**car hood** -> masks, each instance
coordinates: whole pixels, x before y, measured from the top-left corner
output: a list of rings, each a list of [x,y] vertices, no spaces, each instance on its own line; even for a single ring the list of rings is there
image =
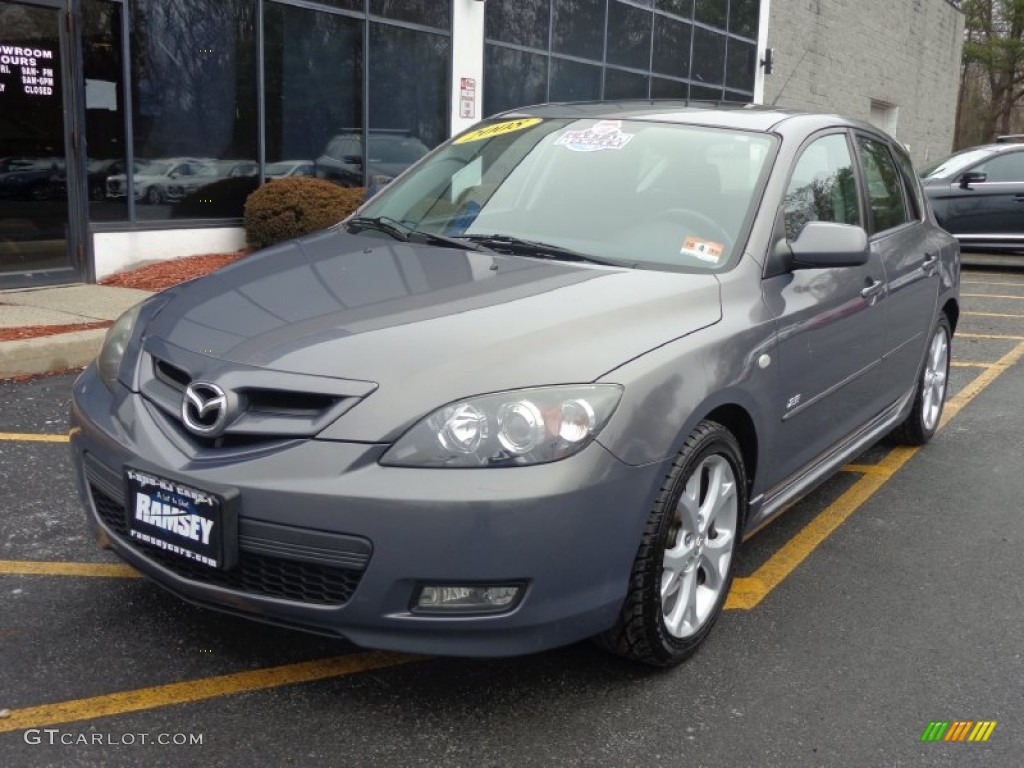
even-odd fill
[[[147,338],[191,358],[199,353],[205,378],[216,378],[218,368],[243,367],[375,383],[376,391],[342,420],[363,425],[336,437],[375,441],[439,406],[470,395],[529,386],[589,382],[645,352],[721,319],[719,285],[715,276],[613,268],[410,244],[332,230],[263,251],[205,278],[175,289],[145,330]]]

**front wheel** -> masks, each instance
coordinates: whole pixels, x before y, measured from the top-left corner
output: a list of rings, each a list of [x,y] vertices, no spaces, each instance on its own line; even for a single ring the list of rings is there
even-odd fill
[[[892,437],[899,442],[911,445],[922,445],[928,442],[938,429],[946,396],[950,362],[950,352],[951,328],[947,317],[942,313],[934,328],[922,370],[918,380],[912,410],[903,423],[893,431]]]
[[[721,612],[732,581],[734,562],[747,509],[747,480],[741,453],[735,437],[722,425],[705,420],[697,426],[674,461],[646,525],[631,575],[628,593],[616,625],[595,640],[610,652],[651,665],[665,667],[678,664],[694,653],[710,631]]]

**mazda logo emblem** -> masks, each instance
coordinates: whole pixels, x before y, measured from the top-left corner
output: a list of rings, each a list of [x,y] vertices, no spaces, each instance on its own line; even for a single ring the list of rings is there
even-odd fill
[[[224,390],[212,383],[197,381],[189,384],[185,391],[181,411],[182,421],[189,430],[199,435],[207,437],[219,435],[226,425],[228,417],[228,398]]]

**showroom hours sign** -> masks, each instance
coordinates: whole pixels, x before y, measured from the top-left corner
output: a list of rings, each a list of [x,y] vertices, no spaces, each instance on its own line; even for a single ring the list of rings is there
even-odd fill
[[[26,47],[0,42],[0,94],[16,92],[35,97],[52,97],[55,92],[55,80],[54,69],[55,53],[52,48]]]

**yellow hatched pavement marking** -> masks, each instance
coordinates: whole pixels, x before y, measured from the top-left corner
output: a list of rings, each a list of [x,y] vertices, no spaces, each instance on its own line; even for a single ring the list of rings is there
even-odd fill
[[[0,432],[0,441],[29,442],[54,443],[65,443],[69,442],[69,435],[48,434],[10,433]]]
[[[750,610],[755,607],[792,572],[840,525],[894,475],[921,448],[900,446],[893,449],[876,465],[866,469],[865,475],[806,525],[798,534],[788,541],[749,577],[736,578],[726,602],[726,609]],[[946,403],[939,426],[940,430],[994,380],[1024,357],[1024,341],[995,363],[991,364],[960,392]]]
[[[240,693],[264,690],[397,666],[417,660],[423,657],[380,652],[366,652],[331,658],[285,665],[110,694],[12,710],[8,718],[0,720],[0,733],[33,728],[39,728],[204,700]]]

